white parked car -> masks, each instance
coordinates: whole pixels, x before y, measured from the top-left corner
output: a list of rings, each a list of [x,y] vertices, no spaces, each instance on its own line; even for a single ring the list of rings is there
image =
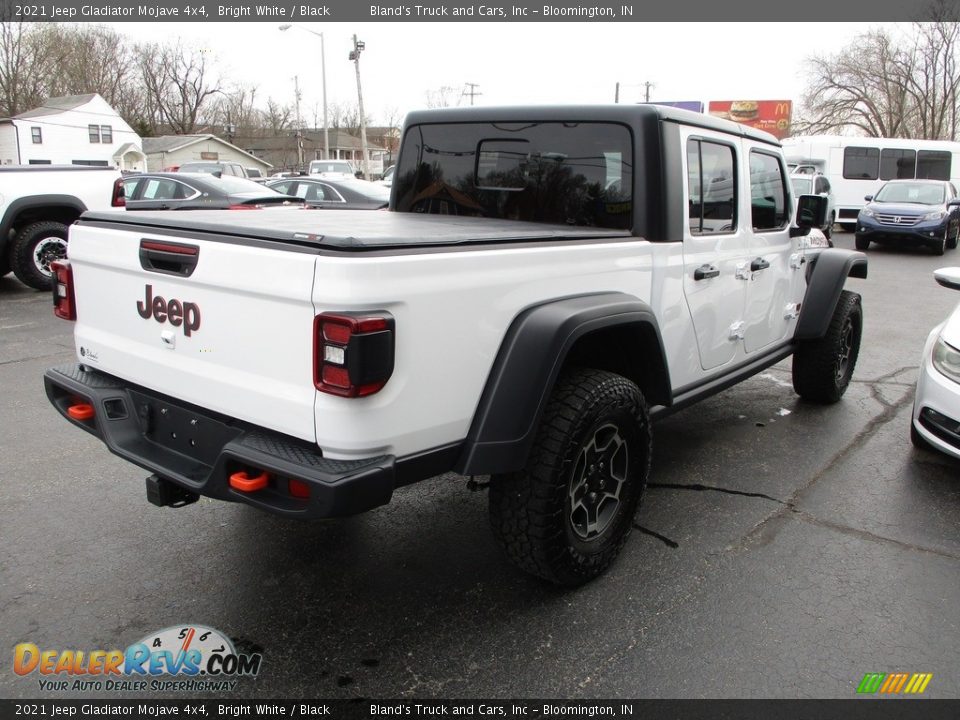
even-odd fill
[[[933,448],[960,459],[960,303],[948,319],[930,332],[924,348],[914,403],[911,428],[911,440],[916,447]],[[951,289],[960,290],[960,266],[936,270],[934,276],[938,283]]]
[[[345,179],[354,179],[356,176],[356,171],[350,163],[344,160],[315,160],[310,162],[308,169],[308,175],[330,180]]]

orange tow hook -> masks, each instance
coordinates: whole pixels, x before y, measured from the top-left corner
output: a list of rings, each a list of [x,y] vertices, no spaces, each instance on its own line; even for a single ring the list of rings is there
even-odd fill
[[[241,492],[254,492],[265,488],[268,484],[269,476],[266,470],[251,478],[245,470],[231,475],[229,479],[229,484],[231,488]]]
[[[70,418],[79,421],[84,421],[92,419],[95,414],[94,408],[91,404],[85,403],[78,403],[67,408],[67,413]]]

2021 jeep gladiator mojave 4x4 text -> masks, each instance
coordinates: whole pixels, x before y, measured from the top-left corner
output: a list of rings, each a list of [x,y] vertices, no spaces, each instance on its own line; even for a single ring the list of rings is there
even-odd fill
[[[858,252],[822,248],[823,198],[803,196],[792,224],[794,202],[780,148],[772,136],[723,120],[656,106],[462,108],[412,113],[406,120],[389,212],[346,211],[330,214],[288,209],[229,212],[85,214],[71,230],[69,261],[56,265],[55,313],[74,322],[78,364],[50,369],[44,376],[48,398],[69,421],[97,436],[114,452],[153,473],[147,480],[148,497],[158,505],[180,505],[205,496],[238,501],[290,517],[321,518],[357,513],[387,503],[396,488],[446,471],[489,476],[492,530],[514,564],[549,581],[570,585],[589,580],[611,564],[627,537],[649,474],[653,419],[727,387],[793,354],[793,386],[806,399],[829,403],[840,399],[851,377],[859,348],[862,319],[859,295],[842,290],[847,276],[866,277],[867,260]]]
[[[69,225],[88,209],[100,210],[123,205],[121,173],[114,168],[85,166],[35,166],[0,166],[0,278],[12,270],[20,281],[36,289],[48,289],[51,285],[50,262],[65,258]]]

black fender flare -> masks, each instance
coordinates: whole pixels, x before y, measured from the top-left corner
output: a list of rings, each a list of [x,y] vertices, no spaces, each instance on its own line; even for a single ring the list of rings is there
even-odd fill
[[[836,248],[824,250],[811,259],[807,272],[807,286],[794,336],[798,340],[818,339],[824,336],[828,329],[847,277],[867,279],[868,261],[866,255],[861,252]]]
[[[669,405],[672,401],[668,367],[656,315],[648,304],[626,293],[611,292],[558,299],[526,309],[517,316],[508,329],[492,367],[455,469],[464,475],[484,475],[514,471],[523,467],[534,440],[538,425],[558,376],[571,350],[580,339],[594,332],[615,329],[629,346],[628,351],[642,353],[648,370],[645,390],[649,404]]]
[[[78,217],[87,210],[86,205],[76,196],[61,194],[41,194],[26,196],[13,200],[8,206],[0,223],[0,256],[6,251],[10,231],[17,216],[25,210],[46,207],[68,208],[76,211]]]

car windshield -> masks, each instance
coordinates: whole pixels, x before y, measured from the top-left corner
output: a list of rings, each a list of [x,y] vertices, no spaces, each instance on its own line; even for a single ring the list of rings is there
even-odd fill
[[[809,178],[791,178],[791,182],[793,189],[797,195],[811,194],[812,190],[812,180]]]
[[[312,161],[309,170],[310,174],[329,173],[341,173],[353,175],[353,170],[349,163],[341,161]]]
[[[909,203],[929,205],[936,205],[943,204],[945,200],[945,191],[942,185],[919,183],[888,183],[882,187],[874,198],[874,202],[903,203]]]

